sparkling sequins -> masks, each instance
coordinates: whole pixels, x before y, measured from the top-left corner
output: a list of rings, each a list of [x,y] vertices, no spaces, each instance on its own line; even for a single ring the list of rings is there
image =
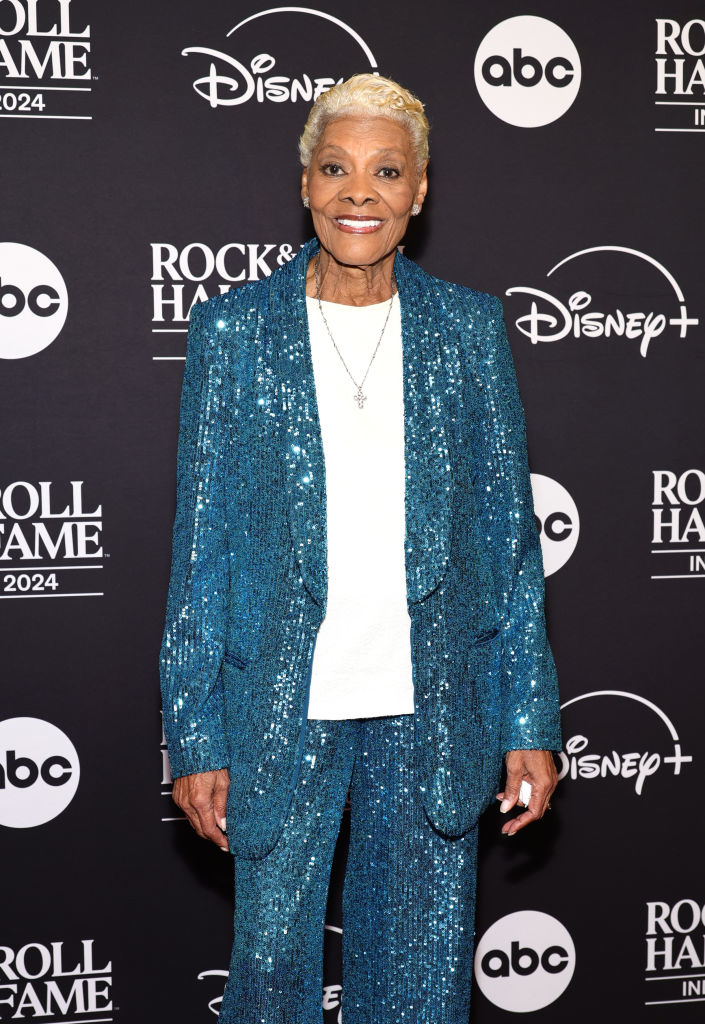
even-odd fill
[[[306,267],[320,246],[314,238],[293,259],[268,277],[194,307],[188,341],[181,411],[172,570],[160,661],[165,731],[174,776],[228,765],[235,823],[229,837],[233,851],[256,860],[275,846],[292,797],[305,741],[309,678],[317,630],[324,614],[327,590],[325,472],[308,332],[305,290]],[[404,366],[406,519],[405,551],[417,725],[423,740],[416,748],[426,810],[434,825],[449,835],[463,835],[494,796],[504,751],[526,747],[561,749],[555,662],[545,632],[543,567],[531,492],[523,412],[499,298],[433,278],[398,252],[394,267],[401,305]]]
[[[475,904],[477,829],[452,841],[435,832],[426,819],[419,787],[414,715],[399,716],[335,721],[313,720],[309,725],[298,782],[279,842],[265,859],[235,859],[235,902],[234,941],[228,980],[219,1018],[224,1024],[311,1024],[321,1019],[323,937],[330,870],[347,790],[350,785],[350,836],[343,892],[342,944],[343,950],[342,1004],[345,1024],[467,1024],[470,1000]]]

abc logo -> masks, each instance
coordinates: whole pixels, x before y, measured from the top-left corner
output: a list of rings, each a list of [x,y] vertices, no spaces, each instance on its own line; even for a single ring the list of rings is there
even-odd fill
[[[575,967],[575,948],[568,930],[554,917],[538,911],[519,911],[501,918],[486,931],[476,949],[474,971],[479,987],[488,1000],[502,1009],[519,1013],[536,1011],[552,1003],[564,992],[571,980]]]
[[[42,253],[22,243],[0,243],[0,358],[19,359],[38,353],[54,341],[65,324],[68,308],[68,298],[66,286],[58,268]]]
[[[537,16],[517,16],[498,23],[483,39],[477,51],[474,67],[476,86],[484,104],[501,120],[519,127],[537,127],[553,122],[569,109],[578,93],[581,77],[581,65],[577,49],[568,35],[555,23]]]
[[[545,576],[549,576],[560,569],[571,557],[577,545],[580,529],[580,521],[577,507],[571,495],[560,483],[547,476],[531,473],[531,480],[535,514],[538,522]]]
[[[0,722],[0,825],[15,828],[28,828],[43,824],[58,816],[72,800],[78,787],[80,768],[77,751],[67,736],[55,726],[43,720],[28,717],[10,719]]]

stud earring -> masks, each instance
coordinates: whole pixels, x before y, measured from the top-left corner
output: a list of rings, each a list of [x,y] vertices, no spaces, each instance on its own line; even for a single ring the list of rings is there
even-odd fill
[[[421,205],[417,203],[414,203],[411,212],[412,216],[415,216],[419,214],[421,210]]]
[[[308,196],[304,196],[302,200],[303,206],[307,209],[311,208],[310,207],[310,201]]]

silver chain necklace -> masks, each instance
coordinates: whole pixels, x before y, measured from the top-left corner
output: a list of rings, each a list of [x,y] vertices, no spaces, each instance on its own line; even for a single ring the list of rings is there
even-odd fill
[[[393,288],[389,306],[379,339],[362,380],[359,384],[354,379],[335,341],[324,313],[320,296],[319,274],[320,251],[315,258],[314,271],[316,290],[316,296],[320,312],[328,333],[348,375],[356,388],[354,399],[361,410],[367,398],[362,389],[384,334],[391,311],[395,292]]]

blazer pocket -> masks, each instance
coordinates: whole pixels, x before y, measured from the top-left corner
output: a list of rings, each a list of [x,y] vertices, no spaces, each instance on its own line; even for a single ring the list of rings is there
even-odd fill
[[[469,646],[474,647],[486,644],[492,641],[499,633],[499,627],[495,626],[477,635]]]
[[[228,664],[239,669],[244,669],[249,663],[250,658],[245,658],[235,652],[230,651],[226,651],[223,656],[223,661]]]

